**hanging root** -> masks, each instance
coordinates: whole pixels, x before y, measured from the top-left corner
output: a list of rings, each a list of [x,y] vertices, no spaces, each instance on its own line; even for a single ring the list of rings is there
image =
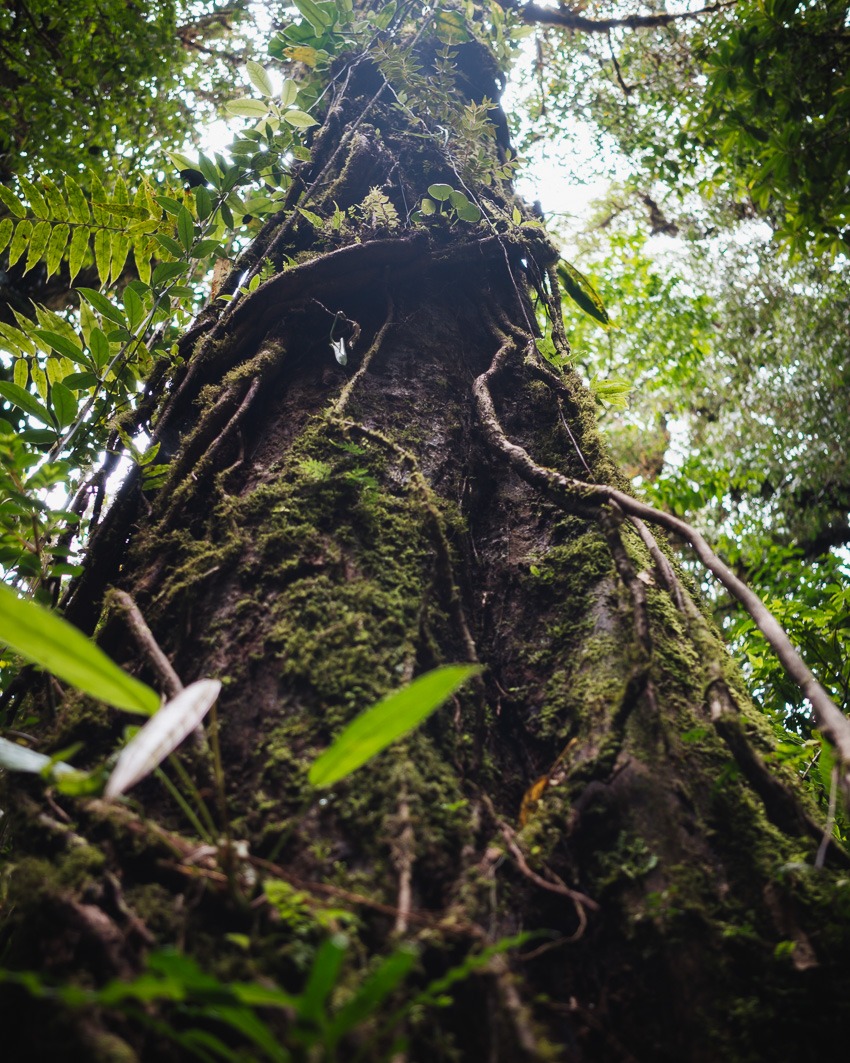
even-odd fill
[[[509,440],[498,418],[490,389],[519,350],[519,343],[491,324],[491,328],[500,344],[489,368],[474,380],[472,390],[484,434],[494,450],[501,454],[520,477],[568,513],[598,519],[603,510],[615,505],[628,516],[664,527],[687,541],[703,564],[744,608],[768,641],[786,672],[811,704],[815,723],[836,751],[840,766],[840,783],[846,798],[850,801],[850,721],[837,707],[800,656],[784,630],[757,595],[724,564],[697,530],[679,518],[663,512],[609,485],[585,483],[536,463],[525,449]]]

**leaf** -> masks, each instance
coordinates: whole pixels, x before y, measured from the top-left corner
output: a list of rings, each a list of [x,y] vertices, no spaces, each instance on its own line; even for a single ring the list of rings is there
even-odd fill
[[[48,410],[29,392],[13,382],[0,380],[0,395],[46,425],[52,427],[53,423]]]
[[[628,407],[627,397],[632,387],[629,381],[614,377],[598,380],[594,377],[590,382],[590,389],[597,398],[617,409],[624,409]]]
[[[124,268],[131,244],[129,237],[122,232],[113,232],[110,237],[111,273],[111,278],[113,283],[119,278]]]
[[[300,207],[298,209],[300,214],[315,228],[320,229],[324,227],[324,220],[318,215],[304,208]]]
[[[54,227],[49,240],[46,255],[46,266],[48,278],[58,270],[70,233],[70,228],[67,223],[63,222]]]
[[[481,220],[482,213],[479,207],[475,204],[467,200],[467,202],[456,209],[457,216],[460,220],[471,223],[476,223]]]
[[[71,391],[60,381],[56,381],[51,386],[51,404],[60,428],[64,428],[72,424],[77,415],[78,405]]]
[[[27,214],[26,207],[16,195],[6,186],[0,184],[0,200],[5,204],[12,214],[19,218],[25,218]]]
[[[299,129],[305,129],[313,126],[319,124],[316,119],[304,111],[296,108],[292,108],[284,112],[282,118],[290,125]]]
[[[89,230],[81,226],[74,229],[71,239],[69,250],[69,257],[68,262],[71,282],[73,281],[81,268],[88,248],[89,235]]]
[[[311,766],[308,778],[312,785],[319,787],[329,786],[348,775],[419,724],[433,712],[467,680],[481,670],[479,666],[455,665],[437,668],[419,677],[408,686],[376,703],[358,716]]]
[[[38,221],[32,232],[29,243],[25,268],[24,272],[26,273],[38,263],[42,257],[47,246],[51,233],[51,224],[47,221]]]
[[[90,212],[85,195],[75,180],[69,175],[65,175],[64,182],[70,213],[70,218],[73,222],[87,224],[90,219]]]
[[[286,78],[283,83],[280,99],[280,105],[284,108],[290,107],[295,101],[298,95],[298,84],[292,79]]]
[[[33,227],[31,222],[26,218],[17,224],[14,235],[9,246],[8,255],[9,266],[14,265],[22,255],[29,242]]]
[[[178,276],[186,273],[188,269],[188,265],[183,262],[164,262],[158,264],[154,269],[151,280],[152,285],[156,286],[164,284]]]
[[[94,309],[103,317],[122,327],[126,327],[126,320],[122,312],[102,293],[88,287],[80,286],[76,290],[81,293]]]
[[[246,68],[249,79],[254,87],[264,96],[271,96],[273,93],[273,86],[270,78],[264,67],[260,63],[249,59],[246,63]]]
[[[38,329],[33,332],[52,349],[64,357],[88,367],[87,360],[83,354],[81,348],[65,337],[48,330]]]
[[[267,104],[253,98],[240,98],[225,103],[225,109],[228,113],[238,116],[256,118],[262,118],[270,112]]]
[[[90,351],[96,367],[98,370],[102,370],[108,363],[110,358],[110,352],[109,343],[103,331],[98,327],[94,327],[91,331],[88,342]]]
[[[590,316],[606,328],[609,324],[609,318],[601,298],[587,278],[570,264],[562,260],[558,265],[557,270],[559,278],[566,294],[583,310]]]
[[[420,211],[422,215],[429,216],[435,214],[437,209],[436,205],[433,200],[426,197],[421,200],[420,207]]]
[[[186,251],[190,250],[194,239],[195,231],[195,225],[191,214],[185,206],[182,206],[177,218],[177,229],[180,242]]]
[[[129,328],[133,332],[144,318],[144,307],[141,299],[136,291],[129,285],[123,293],[123,302]]]
[[[10,217],[5,217],[0,222],[0,254],[5,249],[11,238],[14,228],[14,223]]]
[[[316,32],[317,36],[321,37],[326,29],[332,25],[333,19],[326,12],[322,10],[311,0],[293,0],[294,5],[299,11],[309,22]]]
[[[46,219],[50,218],[50,210],[44,197],[36,186],[24,176],[19,176],[18,180],[29,204],[30,208],[37,218]]]
[[[53,612],[32,601],[20,599],[8,586],[0,584],[0,641],[5,642],[17,653],[86,693],[119,708],[148,715],[156,711],[161,700],[155,691],[121,669],[75,627]]]
[[[104,798],[112,799],[123,793],[157,768],[201,722],[218,697],[222,686],[218,680],[204,679],[191,684],[158,710],[122,750],[104,791]]]
[[[295,62],[300,62],[309,67],[313,68],[317,65],[319,57],[318,51],[314,48],[310,46],[294,46],[285,48],[284,53],[287,58]]]
[[[378,29],[385,30],[391,23],[396,13],[397,7],[396,0],[390,0],[378,13],[374,18],[374,23]]]
[[[179,152],[167,151],[166,155],[178,171],[191,169],[192,170],[197,170],[197,162]]]
[[[10,771],[42,775],[52,772],[58,775],[73,772],[73,768],[67,764],[0,737],[0,768]]]
[[[452,187],[446,184],[438,183],[428,186],[428,195],[435,200],[442,202],[449,200],[453,191]]]
[[[109,234],[105,229],[98,229],[95,234],[93,243],[96,267],[101,284],[104,285],[108,282],[111,258],[111,254]]]
[[[53,180],[42,174],[41,180],[43,189],[49,206],[50,216],[51,220],[55,222],[64,222],[68,220],[69,216],[68,207],[59,189]]]

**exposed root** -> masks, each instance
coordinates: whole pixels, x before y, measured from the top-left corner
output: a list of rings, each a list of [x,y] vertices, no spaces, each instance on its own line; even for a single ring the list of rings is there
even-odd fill
[[[344,386],[334,403],[331,410],[331,416],[338,419],[342,416],[353,391],[361,379],[368,371],[372,361],[382,345],[389,329],[393,323],[393,317],[394,303],[391,295],[387,292],[387,306],[386,317],[373,342],[362,358],[360,366]]]
[[[505,840],[507,847],[519,870],[523,875],[540,888],[564,897],[570,900],[574,906],[579,923],[577,930],[568,940],[576,941],[583,935],[587,922],[586,910],[599,911],[599,904],[588,896],[567,886],[555,873],[547,868],[548,879],[540,875],[530,867],[516,840],[516,832],[499,817],[488,795],[482,793],[481,797],[491,816]]]

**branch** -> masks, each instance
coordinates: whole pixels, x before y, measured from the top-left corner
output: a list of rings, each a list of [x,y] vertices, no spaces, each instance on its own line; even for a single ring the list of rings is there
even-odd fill
[[[664,27],[676,21],[696,19],[735,6],[736,0],[725,0],[694,11],[648,15],[632,15],[618,18],[594,19],[588,18],[568,8],[549,9],[541,7],[534,3],[523,4],[516,0],[501,0],[501,6],[518,14],[524,22],[534,25],[546,25],[583,32],[604,33],[616,28],[636,29]]]

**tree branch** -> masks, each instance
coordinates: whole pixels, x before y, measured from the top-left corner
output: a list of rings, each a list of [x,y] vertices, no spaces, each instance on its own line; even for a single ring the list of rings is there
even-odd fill
[[[567,7],[562,7],[550,9],[541,7],[534,3],[523,4],[516,0],[501,0],[501,6],[518,14],[524,22],[534,25],[545,25],[582,32],[605,33],[616,28],[637,29],[663,27],[677,21],[694,19],[735,6],[736,0],[727,0],[693,11],[647,15],[632,15],[618,18],[594,19],[588,18]]]

